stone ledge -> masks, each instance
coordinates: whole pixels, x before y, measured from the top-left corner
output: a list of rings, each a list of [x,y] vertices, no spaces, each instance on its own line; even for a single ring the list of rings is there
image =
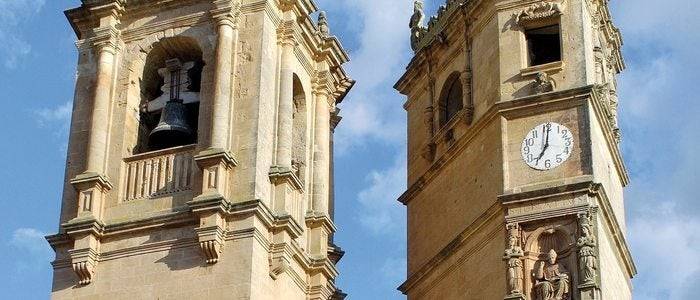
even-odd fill
[[[273,166],[270,168],[269,175],[270,181],[275,184],[283,183],[286,182],[292,185],[296,189],[302,192],[304,191],[303,185],[300,180],[297,176],[292,170],[287,167],[281,166]]]

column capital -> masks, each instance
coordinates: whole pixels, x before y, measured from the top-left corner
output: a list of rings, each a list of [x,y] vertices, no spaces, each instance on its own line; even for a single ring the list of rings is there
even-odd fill
[[[241,11],[240,8],[240,1],[236,0],[218,0],[213,2],[215,8],[210,11],[212,18],[216,21],[218,26],[229,26],[235,29],[238,27],[239,19]]]
[[[295,35],[295,21],[291,20],[284,20],[277,26],[277,34],[278,44],[283,45],[287,45],[296,46],[298,43],[297,39]]]
[[[93,37],[89,39],[91,43],[96,52],[106,51],[113,54],[119,49],[120,31],[113,26],[109,26],[105,27],[101,27],[93,29]]]

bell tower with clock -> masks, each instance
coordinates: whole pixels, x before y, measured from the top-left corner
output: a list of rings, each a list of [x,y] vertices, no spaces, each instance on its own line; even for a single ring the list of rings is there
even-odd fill
[[[404,107],[408,113],[408,189],[399,199],[408,209],[408,278],[399,288],[410,299],[502,299],[523,300],[632,299],[631,278],[637,273],[626,240],[623,188],[628,184],[628,176],[620,151],[621,134],[617,119],[618,102],[616,77],[624,68],[621,34],[613,24],[606,0],[447,0],[429,20],[425,20],[422,0],[416,0],[410,24],[410,40],[414,56],[394,88],[407,97]]]

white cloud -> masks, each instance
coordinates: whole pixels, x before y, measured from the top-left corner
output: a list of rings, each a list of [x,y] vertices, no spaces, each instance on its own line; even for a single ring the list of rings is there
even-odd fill
[[[37,229],[31,228],[19,228],[14,231],[11,238],[9,243],[13,246],[19,249],[26,250],[36,254],[44,254],[49,250],[49,246],[44,238],[45,234]]]
[[[65,125],[69,122],[72,111],[72,102],[66,102],[56,107],[50,108],[45,108],[39,109],[34,112],[37,117],[37,121],[40,126],[46,126],[53,123],[60,123]]]
[[[393,85],[398,79],[410,57],[408,20],[412,11],[412,4],[404,0],[354,0],[352,1],[326,1],[320,6],[341,9],[354,17],[343,26],[356,35],[358,46],[354,49],[350,49],[351,62],[347,66],[349,74],[356,79],[357,83],[342,106],[343,121],[337,132],[336,143],[339,154],[345,154],[347,149],[365,146],[368,141],[378,141],[395,146],[400,145],[405,133],[405,114],[402,106],[404,98],[393,90]]]
[[[697,252],[700,247],[700,221],[678,215],[671,204],[664,207],[657,207],[632,220],[629,230],[630,242],[634,250],[633,254],[638,262],[639,274],[635,281],[635,299],[665,299],[674,300],[689,299],[687,291],[694,287],[700,271],[700,257]]]
[[[45,3],[45,0],[0,0],[0,53],[4,67],[8,69],[13,69],[17,67],[21,59],[30,53],[31,47],[25,40],[21,33],[22,26],[26,25],[26,21],[39,12]]]
[[[53,252],[47,242],[44,238],[45,234],[37,229],[31,228],[19,228],[14,231],[8,244],[16,251],[20,251],[22,255],[15,255],[14,266],[18,274],[24,273],[26,271],[36,271],[46,267],[46,264],[52,260],[53,256]]]
[[[404,230],[405,222],[405,217],[403,213],[403,209],[396,200],[406,188],[406,179],[405,152],[401,152],[395,161],[389,168],[380,171],[376,170],[372,171],[367,177],[368,184],[365,189],[358,193],[358,200],[361,205],[361,209],[358,214],[360,224],[375,234],[380,234],[395,233],[397,229]]]
[[[633,2],[617,1],[611,2],[616,23],[621,29],[626,42],[624,49],[629,66],[620,79],[623,144],[633,183],[626,190],[626,202],[629,213],[629,242],[640,273],[634,281],[636,299],[696,299],[700,277],[700,221],[696,220],[700,208],[696,190],[700,160],[696,150],[700,148],[700,122],[698,118],[700,108],[695,89],[700,63],[697,59],[697,50],[700,45],[699,19],[700,7],[695,0],[668,0],[660,4],[655,0],[639,0]]]

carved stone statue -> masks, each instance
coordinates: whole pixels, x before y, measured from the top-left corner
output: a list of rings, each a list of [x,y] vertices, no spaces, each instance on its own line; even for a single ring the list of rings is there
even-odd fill
[[[511,296],[518,295],[522,295],[523,287],[523,264],[521,258],[525,255],[519,244],[519,232],[517,224],[508,224],[507,228],[509,233],[508,235],[507,248],[504,253],[504,258],[507,262],[508,295]]]
[[[330,32],[327,17],[325,11],[321,11],[318,16],[318,23],[317,21],[318,26],[318,30],[319,34],[323,37],[328,37],[330,34]]]
[[[535,299],[540,300],[563,300],[568,299],[570,277],[568,271],[561,265],[557,261],[557,253],[552,248],[549,252],[547,261],[540,261],[538,267],[533,275],[536,283],[534,287],[535,291]]]
[[[425,29],[424,24],[423,26],[425,16],[423,10],[423,4],[422,0],[414,0],[414,12],[410,20],[409,27],[411,30],[411,46],[414,51],[417,50],[419,41]]]
[[[540,72],[536,74],[536,76],[534,84],[534,91],[538,94],[549,92],[553,91],[555,87],[553,79],[546,73],[544,72]]]
[[[595,251],[596,243],[595,238],[592,234],[592,226],[590,221],[590,217],[586,215],[583,215],[579,217],[580,223],[581,235],[577,241],[577,247],[578,247],[581,282],[581,284],[590,284],[595,283],[597,263]]]
[[[508,259],[507,266],[508,264],[508,287],[510,295],[515,295],[522,294],[523,286],[523,265],[521,259],[516,257],[511,257],[513,258]]]

